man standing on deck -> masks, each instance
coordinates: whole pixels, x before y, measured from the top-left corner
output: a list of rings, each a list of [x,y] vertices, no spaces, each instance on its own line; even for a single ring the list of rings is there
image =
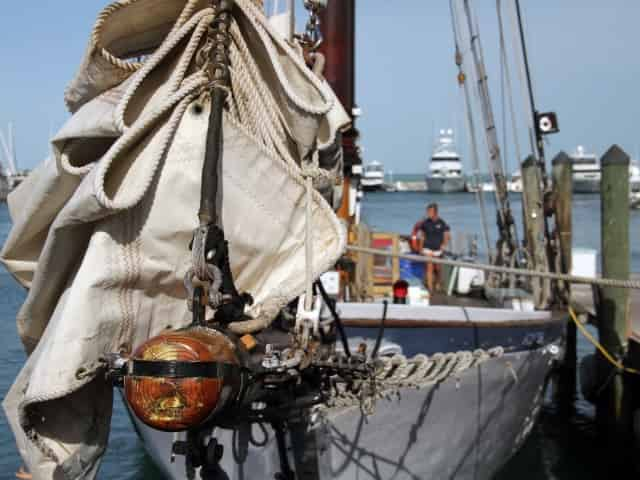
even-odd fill
[[[443,219],[439,217],[438,210],[438,204],[432,203],[427,206],[427,217],[422,223],[421,229],[423,233],[422,253],[429,257],[441,257],[451,237],[449,225]],[[427,263],[426,268],[426,282],[429,292],[434,293],[434,276],[438,278],[435,286],[439,286],[440,278],[441,266],[431,263]]]

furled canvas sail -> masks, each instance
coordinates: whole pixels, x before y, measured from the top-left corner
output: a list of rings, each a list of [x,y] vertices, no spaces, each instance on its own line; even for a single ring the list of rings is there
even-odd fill
[[[207,2],[194,0],[121,0],[101,13],[81,68],[65,95],[73,116],[54,139],[56,161],[41,166],[10,197],[10,211],[15,224],[0,259],[30,293],[18,316],[18,330],[30,356],[4,403],[21,452],[35,479],[66,478],[93,478],[108,438],[112,388],[104,380],[104,357],[111,352],[127,351],[166,328],[176,328],[189,324],[183,278],[191,263],[188,245],[196,225],[209,107],[205,33],[215,14]],[[302,171],[326,171],[317,180],[313,198],[313,273],[317,276],[334,264],[345,247],[345,232],[329,205],[341,166],[338,132],[349,120],[327,84],[307,69],[298,53],[272,30],[262,12],[252,0],[236,0],[232,30],[231,63],[232,89],[224,119],[223,155],[219,205],[223,227],[230,245],[231,265],[238,288],[252,294],[256,301],[248,312],[251,320],[230,326],[239,333],[267,326],[282,307],[304,290],[305,188]],[[142,64],[131,63],[126,59],[141,53],[150,54]]]

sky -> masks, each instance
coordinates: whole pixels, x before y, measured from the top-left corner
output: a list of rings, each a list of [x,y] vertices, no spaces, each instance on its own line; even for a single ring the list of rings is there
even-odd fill
[[[457,85],[453,38],[448,0],[357,0],[356,99],[364,114],[359,122],[366,161],[378,160],[395,173],[421,173],[425,171],[435,132],[441,128],[455,128],[463,161],[469,166],[470,156],[464,123],[462,95]],[[562,150],[573,151],[578,144],[599,155],[615,142],[635,157],[640,147],[640,103],[637,91],[640,72],[637,26],[640,21],[640,2],[634,0],[521,0],[537,106],[542,111],[552,110],[558,112],[561,133],[548,137],[548,157]],[[107,3],[103,0],[67,0],[63,2],[5,2],[0,15],[0,129],[5,131],[9,122],[13,122],[16,133],[17,158],[20,168],[31,168],[47,156],[49,138],[68,119],[63,100],[64,89],[78,67],[96,16]],[[498,32],[495,0],[471,0],[478,15],[498,130],[502,133],[502,113]],[[527,146],[521,95],[515,95],[520,143]],[[514,170],[513,141],[511,137],[507,143],[507,169]],[[516,94],[520,91],[514,75]]]

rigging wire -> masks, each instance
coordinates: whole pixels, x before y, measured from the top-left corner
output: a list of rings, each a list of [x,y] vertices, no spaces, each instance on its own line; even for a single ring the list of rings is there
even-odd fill
[[[502,13],[502,0],[496,0],[496,4],[498,20],[501,58],[501,64],[504,76],[503,79],[504,83],[503,88],[503,105],[504,151],[506,156],[507,148],[506,105],[504,99],[505,95],[508,100],[511,121],[514,146],[514,151],[518,167],[523,159],[521,149],[516,120],[516,116],[515,107],[513,99],[514,95],[511,80],[511,73],[508,59],[504,29],[504,23]],[[517,229],[515,229],[516,241],[519,244]]]
[[[453,2],[455,0],[450,0],[449,5],[450,5],[452,24],[456,53],[456,63],[458,66],[459,73],[458,77],[460,86],[464,94],[464,106],[466,123],[472,156],[474,182],[476,186],[476,199],[478,203],[480,211],[482,232],[488,261],[492,262],[492,252],[490,239],[488,229],[488,224],[484,197],[484,193],[480,187],[480,165],[478,148],[476,136],[476,128],[473,119],[471,100],[463,66],[463,54],[460,49],[461,39],[457,24],[458,20]]]
[[[350,348],[348,342],[348,338],[345,331],[344,326],[336,309],[336,306],[328,294],[321,280],[316,280],[316,286],[325,304],[328,308],[332,316],[341,340],[344,352],[347,358],[351,357]]]
[[[534,122],[534,130],[536,142],[536,147],[538,151],[539,159],[544,174],[545,167],[544,162],[544,156],[542,144],[542,137],[539,131],[535,126],[535,118],[536,112],[533,89],[527,51],[521,12],[520,4],[519,0],[515,0],[515,11],[517,18],[519,32],[522,51],[524,71],[526,78],[528,94],[528,98],[530,103],[532,114],[532,118]]]
[[[468,28],[470,45],[474,61],[478,96],[482,112],[486,140],[489,156],[489,165],[495,186],[495,199],[498,206],[498,225],[500,234],[498,246],[498,262],[510,264],[510,257],[518,251],[519,247],[517,236],[517,231],[513,218],[507,188],[503,162],[492,107],[482,43],[480,38],[478,18],[475,11],[471,8],[469,0],[462,0]]]
[[[546,170],[543,137],[536,123],[536,111],[531,77],[526,46],[523,24],[519,0],[514,0],[515,9],[512,9],[513,20],[515,28],[514,32],[517,36],[520,43],[522,56],[521,68],[526,81],[525,95],[525,103],[530,107],[530,117],[531,127],[530,134],[533,145],[534,156],[537,160],[537,168],[542,180],[542,196],[550,188],[550,182]],[[548,241],[545,246],[547,261],[546,268],[553,272],[555,266],[552,260],[553,256],[549,222],[549,218],[544,214],[544,238]],[[523,81],[523,87],[525,87],[524,80]],[[529,101],[526,101],[527,96]]]
[[[374,348],[371,355],[371,359],[377,359],[378,355],[384,335],[386,319],[387,319],[388,307],[388,301],[384,299],[383,304],[383,312],[379,329],[377,337]]]
[[[487,77],[484,68],[484,57],[478,31],[478,24],[469,6],[468,0],[463,0],[468,24],[469,33],[470,51],[477,54],[477,60],[481,64],[481,68],[476,65],[476,71],[471,70],[475,76],[475,82],[478,86],[480,103],[483,116],[486,144],[488,148],[490,158],[488,164],[490,172],[495,182],[499,173],[496,169],[496,165],[493,160],[497,157],[499,167],[502,163],[499,147],[497,143],[492,141],[490,137],[495,130],[495,125],[492,114],[487,108],[488,99],[483,99],[482,85],[486,83]],[[505,213],[502,208],[502,203],[499,196],[499,188],[496,188],[494,194],[502,224],[506,223]],[[474,43],[478,48],[474,50]]]
[[[531,150],[531,152],[539,161],[539,153],[536,146],[535,124],[533,119],[535,115],[534,109],[534,105],[529,102],[529,93],[527,89],[526,72],[526,67],[523,62],[518,62],[519,69],[517,68],[520,84],[524,111],[527,112],[526,121]],[[514,47],[519,46],[522,51],[522,37],[519,32],[519,24],[515,9],[511,8],[512,40]]]
[[[500,72],[500,81],[501,103],[502,138],[503,167],[506,173],[511,171],[510,167],[507,134],[506,90],[505,85],[506,79],[505,64],[501,49]]]
[[[511,81],[511,73],[509,65],[504,32],[504,20],[502,14],[502,0],[496,0],[496,4],[498,17],[501,58],[501,64],[503,65],[504,73],[504,86],[506,89],[506,96],[508,100],[513,133],[514,148],[516,157],[518,164],[522,159],[521,147],[517,129],[515,108],[513,100],[513,89]],[[506,126],[505,128],[505,149],[506,147]]]

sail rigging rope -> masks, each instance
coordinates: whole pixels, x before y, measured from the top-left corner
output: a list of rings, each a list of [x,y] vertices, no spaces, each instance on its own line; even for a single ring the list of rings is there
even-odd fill
[[[466,20],[470,46],[475,67],[472,71],[475,75],[475,81],[482,114],[482,118],[484,126],[486,144],[488,148],[489,160],[488,165],[495,187],[494,192],[498,214],[498,225],[500,238],[497,258],[495,263],[509,264],[509,257],[516,254],[519,247],[518,236],[511,210],[501,150],[499,143],[490,96],[484,54],[479,32],[479,26],[476,12],[471,8],[469,0],[463,0],[463,10]]]
[[[476,189],[475,195],[480,210],[481,224],[483,237],[487,254],[487,259],[491,262],[491,246],[489,234],[487,217],[483,191],[480,184],[480,168],[479,153],[476,136],[476,128],[473,119],[471,100],[464,70],[464,56],[460,48],[461,41],[457,24],[458,20],[453,2],[455,0],[450,0],[449,4],[450,6],[456,53],[456,62],[459,71],[458,78],[459,84],[464,94],[464,98],[463,102],[465,111],[465,116],[473,161],[473,174],[475,179]]]
[[[557,280],[572,283],[594,285],[605,287],[623,288],[640,290],[640,281],[636,280],[626,280],[606,278],[595,278],[543,271],[539,271],[468,262],[438,257],[427,257],[419,255],[395,253],[384,250],[355,246],[348,246],[347,250],[355,253],[368,254],[410,260],[415,262],[436,264],[491,272],[525,276],[553,280]]]
[[[504,30],[504,23],[502,13],[502,0],[496,0],[496,5],[498,21],[499,33],[501,64],[503,72],[502,81],[503,95],[502,99],[503,105],[503,125],[504,131],[503,140],[505,163],[507,163],[507,132],[506,107],[505,96],[508,101],[510,114],[515,155],[518,165],[522,158],[520,143],[516,121],[516,115],[513,98],[513,89],[511,79],[511,72],[508,60]],[[514,227],[515,242],[520,245],[518,229]]]
[[[499,206],[498,211],[502,224],[506,224],[506,216],[503,203],[500,198],[500,188],[497,184],[497,179],[500,174],[496,166],[501,166],[500,152],[499,147],[493,137],[493,133],[495,129],[488,91],[488,85],[483,52],[476,20],[469,4],[468,0],[463,0],[464,14],[467,20],[467,27],[469,35],[470,50],[474,59],[475,69],[471,69],[470,73],[475,76],[475,83],[477,87],[477,94],[481,109],[485,135],[485,139],[488,150],[489,158],[488,164],[489,170],[496,186],[494,193],[496,204]],[[498,162],[493,161],[497,158]]]
[[[513,135],[515,154],[518,163],[522,158],[519,137],[517,132],[516,117],[515,109],[513,99],[513,88],[511,80],[511,71],[509,66],[504,31],[504,20],[502,14],[502,0],[496,0],[496,5],[498,18],[499,36],[501,55],[501,62],[504,69],[504,81],[505,95],[508,100],[512,126],[513,128]],[[505,157],[506,155],[506,125],[505,127]],[[505,126],[506,124],[506,114],[505,116]]]

